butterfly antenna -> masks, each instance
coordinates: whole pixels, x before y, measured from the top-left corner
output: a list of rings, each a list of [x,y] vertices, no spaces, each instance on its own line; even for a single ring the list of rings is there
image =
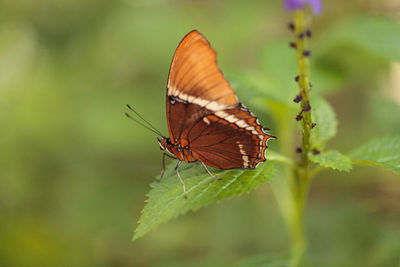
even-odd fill
[[[136,111],[128,104],[127,103],[127,107],[132,111],[149,126],[153,129],[159,133],[159,135],[163,136],[160,131],[149,122],[146,120]]]
[[[126,117],[127,117],[132,120],[134,121],[145,128],[162,137],[165,137],[162,134],[155,129],[153,129],[146,125],[134,118],[132,116],[125,112]]]

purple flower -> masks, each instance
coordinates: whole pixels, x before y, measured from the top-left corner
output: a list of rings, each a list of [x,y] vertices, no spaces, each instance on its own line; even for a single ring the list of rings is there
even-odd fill
[[[314,13],[318,14],[322,12],[322,0],[284,0],[284,4],[285,8],[287,11],[291,11],[303,9],[303,8],[305,4],[309,4],[312,8]]]

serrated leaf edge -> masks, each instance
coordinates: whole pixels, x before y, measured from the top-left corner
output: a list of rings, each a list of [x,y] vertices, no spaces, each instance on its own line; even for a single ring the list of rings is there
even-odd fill
[[[232,195],[226,198],[218,198],[218,196],[221,192],[227,188],[239,178],[246,170],[241,170],[241,173],[233,176],[232,182],[231,182],[220,189],[216,194],[216,200],[208,203],[198,208],[191,208],[183,213],[175,213],[177,214],[170,219],[174,219],[181,215],[182,215],[189,211],[195,211],[200,208],[205,207],[215,202],[216,203],[224,199],[230,199],[233,197],[240,196],[245,193],[249,193],[256,188],[251,186],[250,190],[246,190],[237,194]],[[141,211],[141,216],[139,217],[138,224],[134,231],[134,235],[132,241],[136,240],[155,229],[159,226],[169,221],[161,222],[151,229],[146,231],[141,235],[137,235],[137,231],[142,222],[141,218],[144,213],[145,207]],[[189,190],[187,190],[187,194],[188,194],[199,186],[209,181],[215,179],[210,176],[199,183],[195,185],[191,186]],[[179,199],[184,197],[183,190],[180,195],[172,199],[166,207],[162,210],[161,214],[163,214],[167,209],[169,207]],[[263,171],[266,166],[262,166],[264,167],[255,169],[261,169],[253,175],[251,181],[249,184],[254,182],[258,176],[262,174]],[[145,203],[149,203],[151,190],[146,194]],[[210,185],[206,188],[208,188],[214,184],[210,182]],[[203,176],[202,175],[195,175],[191,177]],[[270,176],[273,176],[275,172],[275,169],[273,169],[273,174]],[[196,199],[197,199],[202,195],[200,195],[192,202],[194,203]],[[153,190],[154,187],[152,186],[155,182],[150,185]],[[272,168],[274,168],[273,162],[271,162]],[[228,172],[233,170],[225,170],[224,172]],[[266,162],[262,164],[267,164]]]

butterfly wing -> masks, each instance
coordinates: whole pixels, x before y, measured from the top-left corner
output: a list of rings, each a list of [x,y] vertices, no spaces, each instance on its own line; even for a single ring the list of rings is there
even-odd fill
[[[185,155],[194,160],[200,160],[208,165],[222,169],[241,168],[255,168],[257,164],[265,160],[265,151],[267,147],[267,140],[273,136],[266,134],[254,115],[246,108],[238,102],[234,92],[218,67],[216,59],[216,54],[205,37],[196,31],[192,31],[182,39],[175,53],[171,64],[167,88],[167,121],[172,144],[178,142],[183,147],[189,147],[191,155]]]
[[[265,161],[265,151],[267,147],[267,141],[274,136],[267,134],[256,118],[248,109],[241,105],[239,107],[220,111],[206,116],[196,122],[194,126],[185,131],[182,138],[187,140],[190,146],[193,156],[206,164],[214,167],[223,169],[240,168],[255,168],[258,163]]]
[[[216,54],[205,37],[195,30],[185,36],[178,46],[175,53],[171,64],[167,88],[167,119],[170,136],[173,143],[180,139],[184,130],[192,125],[201,118],[211,113],[231,107],[237,106],[238,102],[235,94],[228,82],[223,76],[217,65]]]

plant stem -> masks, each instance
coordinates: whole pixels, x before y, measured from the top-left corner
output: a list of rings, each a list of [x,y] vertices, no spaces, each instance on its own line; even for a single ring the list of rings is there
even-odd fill
[[[306,236],[304,232],[303,220],[304,208],[309,186],[309,179],[307,174],[304,169],[297,169],[294,174],[292,179],[293,179],[291,186],[293,197],[294,202],[293,209],[290,215],[290,219],[289,224],[291,237],[292,241],[291,258],[291,266],[298,266],[305,251],[307,247],[307,240]]]
[[[307,247],[307,239],[304,231],[303,218],[304,208],[308,191],[310,179],[310,173],[309,171],[310,163],[308,158],[308,154],[311,150],[310,141],[310,132],[312,128],[311,107],[309,93],[310,89],[309,76],[309,59],[308,61],[309,50],[307,50],[305,22],[305,15],[303,10],[294,12],[294,20],[297,55],[297,61],[299,73],[299,77],[298,82],[300,91],[299,95],[302,97],[300,114],[302,118],[302,145],[301,158],[294,170],[294,174],[292,175],[291,188],[294,204],[290,216],[289,224],[292,242],[291,266],[298,266]]]
[[[295,32],[297,52],[297,59],[299,74],[299,82],[300,93],[302,97],[301,106],[303,110],[310,106],[310,100],[309,93],[310,89],[309,74],[309,62],[308,57],[303,54],[309,51],[307,48],[305,29],[305,16],[304,11],[296,11],[294,14],[294,18]],[[301,164],[304,168],[308,168],[308,153],[311,149],[310,148],[310,134],[312,123],[311,115],[310,111],[302,112],[302,151]]]

